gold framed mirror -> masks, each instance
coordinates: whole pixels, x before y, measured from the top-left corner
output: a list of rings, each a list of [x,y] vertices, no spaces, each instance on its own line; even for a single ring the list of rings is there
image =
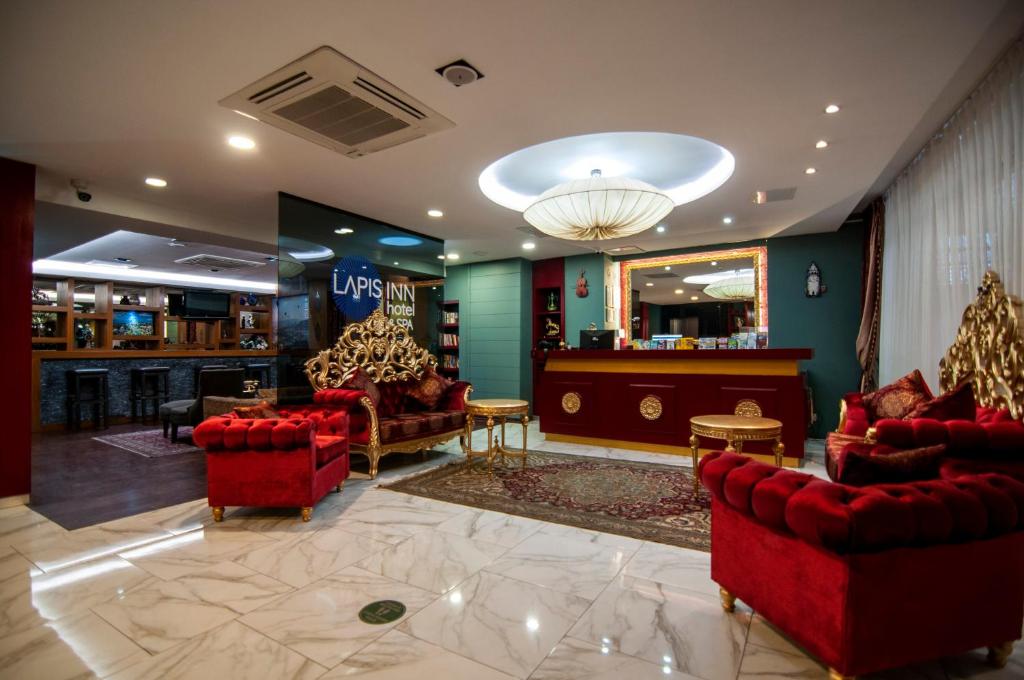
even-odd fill
[[[620,308],[620,328],[624,329],[627,345],[638,335],[638,319],[643,318],[634,307],[634,298],[639,299],[643,305],[646,298],[683,306],[690,304],[697,305],[712,302],[744,303],[744,325],[764,329],[768,327],[767,282],[767,247],[760,246],[709,251],[623,260],[619,262]]]

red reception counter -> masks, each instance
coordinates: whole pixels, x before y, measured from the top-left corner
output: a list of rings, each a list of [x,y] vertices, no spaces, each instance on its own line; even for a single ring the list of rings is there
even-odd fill
[[[549,353],[535,393],[541,431],[551,440],[685,455],[689,456],[689,418],[699,415],[732,414],[739,400],[753,400],[759,405],[764,416],[783,422],[783,442],[786,448],[786,464],[795,465],[804,454],[808,407],[804,381],[799,362],[813,357],[811,348],[745,350],[558,350]],[[770,455],[770,443],[752,442],[745,444],[743,453]],[[723,449],[725,442],[701,438],[701,452]]]

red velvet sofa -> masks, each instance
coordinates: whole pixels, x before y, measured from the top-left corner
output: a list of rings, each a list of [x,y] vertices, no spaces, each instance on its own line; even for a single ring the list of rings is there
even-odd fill
[[[1000,474],[965,475],[955,479],[857,487],[828,482],[800,472],[784,470],[732,453],[712,453],[700,461],[700,476],[712,499],[711,574],[721,588],[723,607],[731,611],[737,597],[830,668],[834,679],[899,667],[987,646],[992,664],[1004,665],[1024,622],[1024,484]]]
[[[340,388],[325,389],[314,393],[312,405],[279,407],[279,413],[284,417],[314,418],[319,422],[327,421],[327,433],[347,435],[352,445],[360,452],[365,452],[370,462],[370,478],[376,478],[380,458],[391,452],[416,452],[464,434],[466,423],[465,403],[472,388],[468,382],[456,381],[448,385],[434,408],[428,408],[407,395],[416,383],[408,382],[377,383],[374,387],[376,396],[365,390]],[[332,423],[331,416],[339,413],[348,413],[347,432],[338,430]]]
[[[206,450],[208,493],[208,501],[216,521],[222,521],[225,506],[301,507],[303,521],[310,521],[315,504],[330,490],[336,488],[340,492],[349,473],[348,417],[343,411],[306,418],[247,419],[229,415],[209,418],[198,425],[193,432],[193,442]]]

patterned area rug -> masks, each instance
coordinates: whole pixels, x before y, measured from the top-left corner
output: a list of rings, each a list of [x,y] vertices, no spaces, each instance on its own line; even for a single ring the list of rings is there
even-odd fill
[[[179,428],[178,443],[172,443],[169,437],[165,439],[162,434],[162,429],[142,430],[127,433],[94,437],[95,440],[148,458],[152,458],[189,453],[201,452],[203,450],[191,444],[191,428]]]
[[[692,474],[689,468],[657,464],[531,451],[525,472],[510,460],[507,468],[497,468],[490,479],[479,463],[470,472],[462,462],[451,464],[383,486],[389,489],[419,496],[546,521],[705,551],[710,551],[710,500],[704,491],[694,496]]]

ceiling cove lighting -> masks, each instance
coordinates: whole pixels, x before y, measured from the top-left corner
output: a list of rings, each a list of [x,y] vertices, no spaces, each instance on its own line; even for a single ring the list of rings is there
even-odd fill
[[[824,112],[827,114],[834,114],[840,112],[840,107],[836,104],[830,104],[825,107]]]
[[[251,150],[255,148],[256,144],[254,140],[248,137],[240,135],[233,135],[228,137],[227,143],[234,148],[242,150]]]
[[[378,239],[379,244],[397,247],[411,247],[419,245],[424,242],[420,239],[409,236],[386,236]]]
[[[148,177],[144,180],[146,185],[153,187],[159,188],[163,188],[167,186],[167,181],[161,178],[155,177]]]
[[[815,147],[817,149],[824,149],[828,147],[829,143],[825,140],[820,140],[816,142]]]
[[[257,117],[245,112],[235,109],[233,109],[234,112],[244,117],[257,121],[259,120]]]
[[[183,284],[216,289],[229,289],[241,291],[263,292],[276,293],[277,284],[221,277],[175,273],[135,268],[127,269],[105,265],[93,265],[77,262],[44,259],[33,262],[33,273],[37,274],[72,277],[78,274],[109,278],[115,280],[146,283]]]
[[[440,218],[444,216],[444,212],[438,209],[427,209],[427,215],[432,218]]]
[[[353,233],[355,231],[351,228],[347,227],[342,227],[334,229],[334,233],[340,235],[345,235]]]

